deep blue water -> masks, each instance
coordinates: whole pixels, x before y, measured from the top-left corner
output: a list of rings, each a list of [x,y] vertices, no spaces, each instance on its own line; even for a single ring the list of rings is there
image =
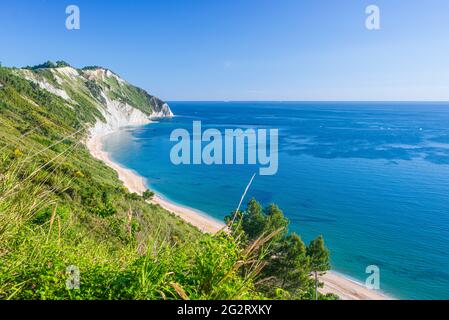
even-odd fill
[[[307,243],[321,233],[331,251],[333,268],[363,282],[366,278],[365,269],[368,265],[376,265],[380,268],[381,290],[397,297],[414,299],[449,298],[449,103],[278,103],[173,102],[169,105],[177,116],[145,127],[127,129],[108,138],[105,147],[115,161],[135,170],[147,178],[150,187],[173,201],[196,208],[220,219],[236,208],[245,185],[258,167],[246,165],[203,165],[175,166],[170,161],[170,149],[175,143],[168,140],[174,128],[185,128],[192,132],[192,120],[201,120],[204,128],[279,128],[279,170],[275,176],[256,176],[245,202],[252,196],[264,204],[277,203],[291,221],[291,230],[299,233]]]

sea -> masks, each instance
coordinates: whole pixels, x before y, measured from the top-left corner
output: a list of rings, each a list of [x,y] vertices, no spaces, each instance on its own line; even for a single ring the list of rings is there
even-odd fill
[[[145,126],[125,128],[107,137],[103,144],[112,160],[134,170],[146,178],[149,188],[176,203],[194,208],[221,220],[238,206],[242,193],[255,172],[255,177],[244,200],[244,206],[253,197],[264,205],[276,203],[290,221],[289,231],[298,233],[306,243],[322,234],[330,251],[333,270],[364,284],[374,267],[379,269],[380,291],[400,299],[449,299],[449,103],[381,102],[169,102],[175,118],[158,120]],[[274,175],[259,175],[259,165],[238,164],[174,164],[170,157],[170,152],[177,142],[169,140],[171,133],[177,129],[185,129],[192,134],[193,121],[201,121],[203,130],[214,128],[223,133],[227,129],[278,129],[278,172]]]

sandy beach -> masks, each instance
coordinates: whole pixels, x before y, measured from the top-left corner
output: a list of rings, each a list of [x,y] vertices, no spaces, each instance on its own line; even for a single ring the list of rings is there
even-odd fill
[[[318,278],[324,283],[324,287],[319,291],[324,294],[331,293],[335,294],[339,296],[341,300],[390,300],[394,299],[386,295],[381,292],[375,290],[371,290],[366,287],[361,283],[350,279],[344,276],[332,271],[331,271]]]
[[[144,178],[135,172],[116,163],[111,160],[107,152],[104,151],[102,141],[107,135],[111,134],[111,132],[103,134],[98,134],[89,138],[86,143],[86,145],[92,155],[96,158],[102,161],[117,172],[120,179],[128,189],[131,192],[141,194],[148,189]],[[221,230],[225,227],[225,224],[194,209],[179,205],[164,199],[161,195],[155,194],[151,201],[151,203],[159,205],[166,210],[173,213],[204,232],[215,233]]]
[[[352,280],[335,272],[330,271],[319,278],[324,283],[324,287],[319,291],[323,293],[333,293],[339,296],[343,300],[389,300],[393,299],[377,291],[367,289],[363,284]],[[87,140],[86,145],[92,155],[96,158],[102,161],[118,173],[119,178],[130,191],[141,194],[148,189],[144,178],[135,172],[116,163],[111,160],[107,152],[103,151],[103,139],[112,132],[93,135]],[[224,223],[212,218],[194,209],[179,205],[165,199],[161,196],[156,194],[151,201],[151,203],[159,205],[168,211],[173,213],[204,232],[215,233],[221,230],[225,227]]]

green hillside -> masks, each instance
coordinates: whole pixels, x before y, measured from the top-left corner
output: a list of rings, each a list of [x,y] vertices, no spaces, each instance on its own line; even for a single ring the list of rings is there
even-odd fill
[[[263,299],[267,298],[308,299],[313,298],[314,284],[309,275],[318,263],[317,257],[328,263],[328,255],[319,238],[307,248],[298,236],[287,233],[288,222],[278,208],[274,206],[262,209],[255,201],[251,201],[246,211],[239,213],[231,231],[214,235],[202,234],[197,229],[158,206],[148,204],[141,196],[127,192],[114,171],[90,155],[84,144],[91,127],[109,117],[107,106],[113,102],[116,109],[133,107],[146,115],[170,113],[163,101],[128,83],[109,70],[98,67],[76,69],[61,61],[22,69],[0,67],[0,299]],[[80,270],[80,289],[66,286],[72,269]]]

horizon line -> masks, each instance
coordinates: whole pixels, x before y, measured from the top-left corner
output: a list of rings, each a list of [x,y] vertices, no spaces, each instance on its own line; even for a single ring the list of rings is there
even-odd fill
[[[211,100],[200,100],[192,99],[194,100],[185,99],[187,100],[177,99],[164,99],[164,101],[169,102],[218,102],[222,103],[239,102],[252,102],[252,103],[256,102],[262,103],[266,102],[287,103],[449,103],[449,100],[275,100],[277,99],[271,100],[227,100],[223,99]]]

